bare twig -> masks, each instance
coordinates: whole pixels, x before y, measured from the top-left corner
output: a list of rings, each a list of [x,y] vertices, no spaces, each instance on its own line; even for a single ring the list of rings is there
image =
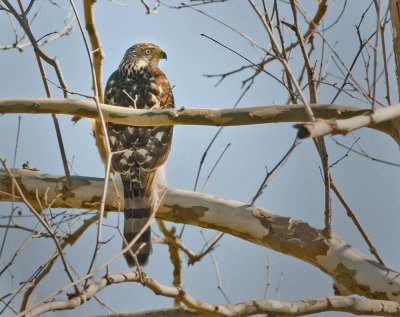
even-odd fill
[[[247,40],[249,44],[263,51],[268,55],[268,51],[266,50],[259,44],[249,36],[243,32],[215,17],[199,9],[195,8],[193,4],[186,3],[182,3],[182,5],[187,7],[202,14],[215,21],[219,23],[232,31],[242,37],[246,40]]]
[[[360,139],[360,137],[356,139],[351,146],[352,147],[349,147],[346,153],[334,162],[331,164],[330,164],[329,168],[331,168],[335,166],[344,159],[349,156],[349,154],[353,149],[354,145],[357,144],[357,143]]]
[[[99,86],[98,86],[96,73],[95,68],[89,48],[78,13],[73,0],[70,0],[70,2],[79,26],[86,50],[90,64],[90,67],[94,92],[94,101],[95,101],[98,114],[98,118],[100,119],[101,129],[104,139],[105,146],[107,153],[105,152],[107,161],[105,169],[105,180],[104,184],[102,197],[100,203],[99,214],[100,214],[98,227],[97,234],[96,245],[92,259],[88,270],[88,274],[90,274],[95,263],[99,248],[102,244],[102,224],[104,213],[105,201],[107,193],[108,181],[110,176],[111,168],[111,161],[112,157],[109,142],[106,124],[104,118],[102,111],[100,107],[100,102],[99,98],[102,98],[101,90],[98,91]],[[101,72],[101,60],[102,62],[101,55],[96,59],[97,63],[98,71]],[[94,8],[88,8],[90,11]],[[86,12],[85,14],[90,14]]]
[[[219,266],[218,262],[212,251],[211,247],[209,253],[209,254],[212,260],[217,280],[217,288],[220,292],[228,304],[231,304],[231,302],[228,297],[224,289],[222,284],[222,280]],[[204,241],[206,242],[207,240],[205,237],[203,230],[200,231]],[[223,233],[219,232],[221,233],[216,234],[219,235],[221,238],[223,234]]]
[[[30,297],[35,289],[40,283],[51,271],[58,258],[59,254],[57,251],[46,263],[40,273],[35,279],[24,294],[21,305],[21,309],[22,311],[26,309],[29,301]],[[84,220],[82,225],[72,234],[66,237],[60,246],[63,251],[69,244],[71,246],[75,244],[78,239],[83,235],[90,226],[98,221],[99,216],[95,214],[92,218]]]
[[[11,212],[6,229],[4,233],[4,234],[0,249],[0,259],[2,255],[7,238],[8,230],[8,229],[12,221],[14,213],[16,209],[14,206],[14,201],[12,201],[11,208]],[[14,153],[13,163],[12,168],[14,169],[15,167],[17,156],[19,140],[20,131],[21,123],[21,116],[18,116],[18,120],[16,138]],[[11,193],[12,197],[15,197],[14,187],[14,183],[11,184],[13,184]]]
[[[284,38],[282,33],[281,24],[278,7],[277,0],[275,0],[274,3],[274,12],[276,15],[276,28],[278,32],[279,38],[281,45],[281,50],[283,59],[288,60],[287,52],[285,48],[285,45]],[[289,94],[290,99],[293,104],[297,103],[296,97],[294,92],[293,89],[292,81],[290,75],[286,69],[285,70],[285,75],[286,77]],[[266,6],[264,6],[264,10],[266,13]],[[270,23],[269,19],[266,21]],[[277,51],[276,54],[278,53]]]
[[[400,167],[400,163],[391,162],[386,160],[380,159],[372,156],[368,154],[364,151],[358,151],[353,148],[354,147],[349,147],[340,142],[335,138],[331,136],[330,138],[338,145],[345,148],[346,149],[351,152],[364,157],[371,160],[372,161],[380,163],[389,165],[395,167]]]
[[[4,160],[0,158],[0,161],[12,181],[15,185],[15,187],[19,195],[29,209],[35,216],[51,237],[55,244],[64,266],[67,275],[71,281],[74,285],[75,292],[79,295],[80,291],[76,284],[74,283],[74,279],[71,274],[70,267],[63,253],[63,251],[60,245],[57,237],[49,225],[35,209],[26,198],[21,188],[15,178],[13,174],[6,165]]]
[[[286,163],[290,156],[293,152],[295,148],[299,143],[297,138],[296,137],[293,143],[289,149],[277,164],[273,167],[271,171],[267,171],[266,175],[264,179],[256,193],[249,204],[254,205],[255,201],[261,196],[265,189],[270,183],[272,179],[284,165]]]
[[[373,86],[371,105],[372,110],[376,109],[375,108],[376,91],[377,81],[377,75],[379,46],[379,39],[381,28],[380,6],[380,1],[374,0],[374,4],[375,6],[377,19],[376,26],[376,32],[375,39],[374,52],[373,73]]]
[[[398,89],[398,101],[400,98],[400,31],[399,33],[400,27],[400,4],[399,0],[390,0],[390,13],[392,24],[393,29],[395,30],[393,33],[393,49],[395,54],[396,68],[396,73]]]
[[[387,56],[386,42],[385,35],[385,24],[384,22],[383,24],[381,20],[379,20],[380,33],[381,37],[382,55],[382,61],[384,68],[385,81],[386,93],[386,99],[388,104],[391,104],[391,92],[389,76],[388,63],[389,59],[391,55],[390,54],[388,59]]]
[[[281,80],[276,76],[272,73],[264,69],[265,61],[259,64],[257,64],[253,62],[249,59],[243,55],[217,40],[205,34],[201,34],[201,36],[205,37],[210,40],[225,48],[248,62],[253,65],[253,66],[258,72],[262,72],[266,74],[270,77],[277,81],[279,83],[284,87],[287,88],[283,81]]]
[[[264,293],[264,299],[267,299],[269,295],[269,291],[271,286],[271,277],[273,266],[273,261],[269,255],[267,255],[267,264],[265,268],[266,268],[267,275],[266,278],[266,287]],[[279,286],[278,284],[277,287]]]
[[[56,32],[52,32],[51,36],[41,40],[38,40],[36,46],[41,47],[49,43],[69,35],[74,31],[75,25],[75,19],[71,18],[65,23],[64,27],[60,30]],[[26,34],[19,38],[15,32],[15,42],[10,44],[0,45],[0,50],[7,50],[16,49],[20,52],[29,47],[33,46],[29,39],[26,39]],[[14,30],[16,33],[15,29]]]
[[[37,44],[38,42],[35,38],[33,34],[28,21],[26,17],[26,13],[20,0],[18,3],[22,14],[18,14],[14,7],[10,4],[8,0],[3,0],[4,3],[22,28],[32,44],[42,78],[47,97],[51,98],[51,93],[49,88],[47,84],[45,71],[43,66],[42,61],[43,60],[53,67],[55,71],[59,81],[62,87],[67,88],[58,62],[57,60],[51,58],[43,52]],[[67,180],[67,186],[68,190],[72,191],[72,184],[71,180],[66,156],[63,142],[58,120],[55,114],[52,114],[52,117],[55,128],[60,151],[63,165]],[[64,90],[64,97],[67,97],[67,94]]]
[[[229,147],[230,147],[231,143],[228,143],[216,161],[206,178],[200,191],[204,191],[205,188],[213,173],[215,169],[218,165],[223,156]]]
[[[194,191],[196,191],[199,179],[200,174],[204,163],[208,153],[213,144],[223,129],[223,127],[220,127],[211,140],[208,145],[201,158],[197,172],[194,187]],[[236,101],[232,109],[236,109],[242,99],[250,89],[254,83],[254,77],[244,90]],[[183,228],[181,232],[178,237],[181,237],[183,232]]]
[[[346,210],[347,214],[351,219],[355,225],[362,236],[364,240],[367,244],[372,255],[374,255],[377,260],[380,264],[384,265],[383,261],[379,255],[376,249],[371,242],[366,233],[362,227],[355,214],[345,200],[334,183],[335,182],[331,182],[331,187],[334,192],[341,203]]]

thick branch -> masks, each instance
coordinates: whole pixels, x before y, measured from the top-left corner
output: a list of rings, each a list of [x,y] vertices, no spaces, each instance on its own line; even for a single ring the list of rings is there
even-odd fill
[[[303,108],[297,105],[266,106],[230,109],[161,109],[141,110],[100,104],[105,120],[112,122],[140,126],[175,125],[195,125],[230,126],[285,122],[304,122],[308,121]],[[94,119],[98,118],[98,111],[95,103],[79,100],[48,98],[46,99],[0,99],[0,114],[9,113],[25,113],[38,114],[51,113],[83,116]],[[369,127],[381,131],[391,136],[400,145],[400,135],[397,128],[398,122],[395,118],[400,115],[400,104],[378,110],[385,111],[390,116],[385,116],[383,120],[376,121],[372,120],[365,120],[356,128]],[[368,110],[359,107],[323,104],[312,105],[313,112],[317,118],[326,119],[345,119],[365,114]],[[362,117],[371,117],[367,114]]]
[[[224,232],[310,263],[329,275],[349,293],[353,293],[376,299],[389,300],[400,302],[400,274],[372,260],[333,234],[330,240],[326,238],[323,231],[315,228],[306,223],[287,217],[276,215],[264,209],[238,202],[200,193],[168,188],[162,188],[163,197],[159,207],[157,217],[161,219],[213,229]],[[38,204],[36,200],[36,192],[43,205],[45,199],[51,200],[56,199],[52,207],[96,209],[101,198],[102,188],[102,179],[86,177],[73,177],[73,189],[70,195],[65,189],[65,177],[24,170],[15,170],[14,173],[21,187],[25,190],[25,195],[33,205]],[[0,170],[0,200],[11,201],[11,181],[4,171]],[[106,201],[106,208],[110,210],[117,210],[117,200],[115,191],[110,184]]]

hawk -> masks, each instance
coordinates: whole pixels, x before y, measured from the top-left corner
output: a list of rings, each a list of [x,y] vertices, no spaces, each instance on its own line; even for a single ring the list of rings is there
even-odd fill
[[[151,207],[150,198],[153,190],[155,173],[165,162],[170,151],[174,126],[159,126],[153,127],[131,126],[112,123],[108,123],[108,133],[111,150],[114,154],[111,163],[113,171],[119,174],[122,180],[124,195],[124,239],[123,248],[133,240],[149,219]],[[117,70],[110,76],[105,89],[105,102],[109,104],[137,109],[174,108],[174,100],[171,87],[165,75],[158,66],[159,59],[167,59],[166,53],[159,47],[150,43],[141,43],[130,47],[126,52]],[[149,226],[129,251],[124,254],[126,260],[129,266],[146,264],[151,252],[151,231]],[[137,263],[132,255],[136,255]]]

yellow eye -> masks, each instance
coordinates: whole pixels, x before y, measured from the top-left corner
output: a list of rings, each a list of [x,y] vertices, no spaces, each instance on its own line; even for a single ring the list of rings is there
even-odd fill
[[[151,52],[151,50],[150,49],[146,49],[145,52],[146,54],[150,54]]]

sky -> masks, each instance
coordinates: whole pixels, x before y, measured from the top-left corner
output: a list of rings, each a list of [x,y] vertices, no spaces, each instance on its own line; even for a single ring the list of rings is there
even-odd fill
[[[109,1],[97,1],[95,8],[96,20],[105,55],[103,74],[105,80],[117,68],[126,49],[135,43],[152,42],[162,47],[168,55],[168,61],[161,61],[160,66],[174,87],[176,107],[195,108],[232,108],[243,91],[242,82],[254,73],[252,69],[227,77],[216,87],[218,78],[206,78],[204,74],[219,74],[237,69],[248,63],[241,57],[201,35],[208,35],[254,62],[260,62],[262,50],[252,48],[243,37],[206,16],[191,9],[173,9],[161,4],[159,13],[147,15],[140,1]],[[220,267],[222,287],[232,303],[263,297],[267,283],[267,260],[272,263],[269,299],[293,300],[332,295],[332,280],[316,268],[308,264],[225,234],[214,254]],[[224,128],[208,154],[200,179],[200,189],[226,145],[231,144],[204,188],[205,193],[249,203],[265,176],[266,169],[271,170],[289,148],[296,134],[292,124],[267,124]],[[331,168],[337,185],[358,217],[388,267],[399,271],[400,255],[393,248],[397,239],[400,200],[398,182],[400,171],[398,167],[380,163],[351,153]],[[255,204],[274,213],[299,219],[318,227],[323,227],[324,193],[319,157],[311,140],[304,140]],[[16,162],[16,168],[26,162],[44,172],[62,174],[63,170],[51,115],[21,115],[21,125]],[[166,167],[168,183],[170,187],[192,190],[201,157],[218,128],[198,126],[176,126],[172,150]],[[11,50],[0,51],[0,98],[46,97],[32,49],[28,48],[22,52]],[[78,27],[69,35],[49,43],[43,49],[51,56],[57,57],[70,90],[83,94],[92,94],[89,64]],[[86,119],[74,125],[68,116],[58,115],[68,159],[73,165],[73,174],[103,177],[104,171]],[[197,7],[249,36],[267,50],[271,47],[266,32],[247,1],[231,0],[226,2]],[[351,0],[347,3],[341,21],[326,30],[325,35],[348,68],[359,48],[355,26],[370,3]],[[157,296],[137,283],[106,288],[98,296],[120,313],[172,306],[171,300]],[[54,246],[37,238],[23,249],[7,277],[0,284],[0,297],[27,279],[54,250]],[[212,260],[209,255],[200,263],[183,269],[183,282],[190,295],[215,303],[226,303],[218,289]],[[350,147],[357,138],[361,138],[356,148],[366,151],[370,156],[396,163],[400,162],[398,145],[388,136],[374,130],[362,129],[345,137],[334,138]],[[268,75],[262,73],[239,103],[239,107],[284,104],[288,101],[286,91]],[[65,20],[70,18],[68,10],[52,5],[50,1],[38,0],[33,9],[39,15],[31,25],[37,37],[62,29]],[[333,198],[333,232],[368,255],[368,248],[338,202]],[[79,275],[85,274],[94,247],[96,229],[93,225],[74,246],[65,252]],[[0,157],[13,164],[18,115],[0,116]],[[161,282],[170,285],[172,276],[166,245],[155,245],[146,273]],[[38,288],[32,300],[39,300],[66,283],[61,264],[57,263],[55,269]],[[15,231],[9,233],[7,247],[0,260],[1,266],[8,262],[17,247],[27,237],[26,233]],[[99,264],[120,250],[121,242],[112,229],[105,228],[105,239],[112,239],[101,251]],[[186,244],[194,251],[202,249],[203,237],[199,228],[187,226],[183,237]],[[106,313],[93,299],[72,312],[58,312],[57,316],[93,315]],[[0,46],[14,42],[14,34],[8,16],[0,10]],[[348,152],[327,136],[326,140],[331,164],[340,159]],[[361,30],[363,40],[370,35],[377,19],[372,8],[364,17]],[[326,46],[324,60],[328,62],[331,83],[342,83],[330,53]],[[342,9],[341,2],[333,2],[323,26],[328,26],[336,20]],[[329,103],[336,91],[330,86],[322,85],[318,97],[319,103]],[[370,106],[361,100],[342,94],[335,103],[366,107]],[[397,102],[398,96],[392,56],[389,60],[392,101]],[[353,75],[365,86],[365,67],[361,60],[356,64]],[[290,56],[290,65],[297,74],[303,62],[296,49]],[[292,14],[283,1],[280,5],[280,18],[292,23]],[[122,257],[110,266],[111,272],[122,272],[128,269]],[[280,78],[283,70],[278,63],[270,63],[265,69]],[[385,82],[381,77],[377,91],[378,99],[385,100]],[[301,2],[308,14],[315,14],[316,2]],[[34,218],[22,217],[17,222],[31,227],[35,225]],[[118,214],[112,213],[104,221],[113,226],[118,223]],[[4,203],[0,205],[0,214],[9,215],[11,205]],[[319,66],[321,52],[320,40],[313,61]],[[287,29],[284,35],[288,43],[296,38]],[[52,85],[53,97],[62,97],[60,90]],[[391,50],[390,29],[388,25],[386,35],[389,50]],[[46,67],[49,79],[57,81],[50,68]],[[78,11],[83,19],[83,8],[77,0]],[[179,5],[180,1],[162,1],[172,5]],[[208,238],[215,232],[202,230]],[[323,316],[340,316],[344,314],[328,313]],[[267,1],[268,9],[272,12],[272,1]],[[68,7],[66,0],[61,6]]]

